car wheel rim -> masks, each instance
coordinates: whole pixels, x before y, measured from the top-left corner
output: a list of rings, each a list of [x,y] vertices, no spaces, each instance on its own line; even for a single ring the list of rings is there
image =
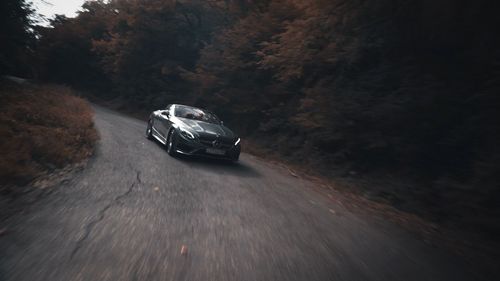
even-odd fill
[[[152,125],[150,120],[148,123],[147,131],[146,132],[148,136],[151,135],[152,131]]]
[[[170,135],[168,139],[167,148],[169,153],[170,151],[171,153],[172,145],[172,136]]]

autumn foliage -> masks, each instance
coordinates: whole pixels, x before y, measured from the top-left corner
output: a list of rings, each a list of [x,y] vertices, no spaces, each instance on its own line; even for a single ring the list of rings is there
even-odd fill
[[[73,91],[66,87],[54,86],[19,85],[3,81],[0,85],[0,98],[2,102],[0,106],[0,145],[0,178],[3,186],[10,184],[24,184],[45,172],[64,167],[69,164],[77,163],[89,157],[93,152],[95,143],[97,139],[97,133],[93,125],[93,113],[88,103],[82,99],[75,96]]]
[[[494,1],[412,0],[408,1],[308,0],[205,1],[199,0],[167,1],[139,1],[114,0],[87,2],[77,18],[57,17],[51,27],[38,29],[41,35],[37,48],[42,77],[48,80],[69,83],[94,90],[103,98],[118,99],[140,109],[156,109],[173,102],[184,102],[212,109],[242,134],[290,161],[311,167],[325,175],[337,174],[388,175],[412,179],[425,185],[424,195],[419,199],[433,205],[445,206],[449,202],[454,210],[482,207],[491,211],[500,195],[498,184],[500,154],[497,143],[500,138],[499,126],[500,40],[495,27],[500,26]]]

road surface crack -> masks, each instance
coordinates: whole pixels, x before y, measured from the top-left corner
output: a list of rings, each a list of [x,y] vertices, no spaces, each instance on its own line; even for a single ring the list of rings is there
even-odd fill
[[[121,200],[129,195],[137,185],[141,183],[140,173],[138,170],[136,173],[136,178],[133,183],[129,186],[127,190],[114,198],[98,212],[94,219],[93,219],[86,225],[84,229],[84,233],[77,242],[69,258],[72,259],[82,247],[92,231],[97,224],[102,221],[105,217],[106,212],[111,208],[120,203]]]

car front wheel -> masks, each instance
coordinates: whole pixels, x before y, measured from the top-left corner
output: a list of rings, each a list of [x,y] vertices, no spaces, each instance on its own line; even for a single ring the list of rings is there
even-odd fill
[[[153,128],[153,121],[151,118],[148,122],[146,133],[146,135],[147,139],[152,140],[153,138],[152,132]]]
[[[240,154],[239,153],[231,159],[233,163],[234,162],[238,162]]]
[[[167,153],[171,156],[175,156],[177,155],[176,148],[176,139],[175,130],[171,130],[168,135],[166,147],[167,147]]]

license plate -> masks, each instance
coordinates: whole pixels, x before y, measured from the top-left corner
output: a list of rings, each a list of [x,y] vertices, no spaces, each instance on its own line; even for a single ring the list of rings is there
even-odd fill
[[[217,155],[223,155],[225,154],[225,150],[222,149],[208,148],[206,150],[207,153]]]

